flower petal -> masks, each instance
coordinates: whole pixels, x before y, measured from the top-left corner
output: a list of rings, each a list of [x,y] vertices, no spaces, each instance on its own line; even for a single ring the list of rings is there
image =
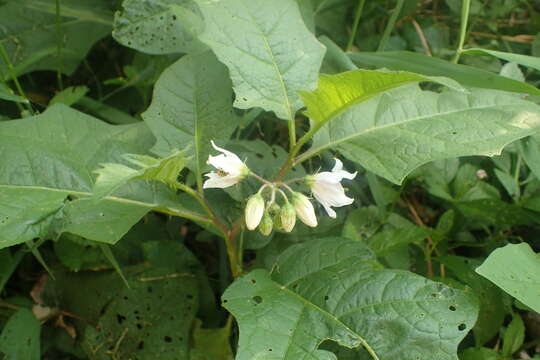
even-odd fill
[[[234,185],[238,183],[241,179],[241,177],[228,175],[229,176],[221,176],[214,172],[211,172],[205,175],[209,178],[204,182],[203,187],[204,189],[209,188],[226,188]]]

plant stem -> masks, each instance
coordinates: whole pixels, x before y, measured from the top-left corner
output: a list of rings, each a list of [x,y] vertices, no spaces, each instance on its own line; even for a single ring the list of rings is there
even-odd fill
[[[516,184],[516,189],[517,193],[515,195],[515,201],[518,201],[521,195],[520,187],[520,183],[519,179],[520,175],[520,170],[522,161],[522,157],[520,153],[518,152],[517,156],[516,165],[514,176],[514,180]]]
[[[20,82],[18,80],[17,75],[13,66],[1,42],[0,44],[0,56],[1,56],[9,71],[11,77],[14,82],[14,83],[19,94],[19,96],[23,97],[26,101],[24,103],[28,111],[32,114],[33,114],[33,110],[27,97],[21,86]]]
[[[405,0],[397,0],[396,8],[394,9],[383,34],[383,36],[380,42],[378,47],[377,52],[382,51],[384,51],[385,48],[392,31],[398,18],[400,14]]]
[[[58,59],[57,78],[59,89],[63,91],[62,71],[63,67],[62,54],[62,31],[61,27],[60,6],[60,0],[56,0],[56,19],[57,41],[57,55]]]
[[[359,3],[356,9],[356,11],[353,25],[349,39],[346,49],[346,53],[347,52],[351,51],[357,32],[359,23],[363,9],[365,4],[365,0],[359,0]]]
[[[289,139],[289,148],[290,150],[294,148],[296,144],[296,135],[295,120],[294,116],[292,116],[288,123]]]
[[[469,15],[470,7],[470,0],[462,0],[461,22],[459,40],[458,47],[454,56],[452,62],[457,64],[460,58],[464,46],[467,29]]]

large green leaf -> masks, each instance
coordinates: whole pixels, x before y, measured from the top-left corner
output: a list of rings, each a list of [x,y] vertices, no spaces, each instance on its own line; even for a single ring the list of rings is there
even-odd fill
[[[334,355],[317,347],[324,340],[332,340],[347,348],[356,348],[362,345],[370,349],[373,358],[383,360],[401,360],[420,359],[457,360],[456,350],[458,344],[476,320],[477,304],[468,292],[453,289],[405,271],[387,270],[382,268],[368,249],[359,242],[338,238],[323,238],[292,246],[281,255],[270,274],[264,270],[255,270],[234,282],[223,296],[223,304],[237,319],[240,329],[240,340],[237,360],[252,359],[335,359]]]
[[[374,53],[364,52],[349,54],[352,60],[358,65],[364,65],[373,66],[378,68],[383,67],[393,70],[403,70],[431,76],[445,76],[453,79],[466,86],[501,90],[522,93],[527,93],[536,95],[540,95],[540,90],[531,85],[495,74],[485,70],[469,66],[457,64],[421,54],[403,51],[394,51],[390,52],[380,52]]]
[[[194,154],[194,167],[200,174],[209,154],[212,149],[210,141],[227,141],[236,125],[231,102],[232,94],[232,87],[226,67],[220,63],[210,51],[199,54],[185,56],[164,71],[155,85],[154,96],[151,106],[142,116],[156,137],[157,142],[153,150],[157,153],[167,156],[173,149],[183,149],[189,146],[186,155]]]
[[[297,91],[302,90],[313,90],[316,86],[318,73],[324,55],[325,49],[308,30],[303,21],[295,0],[226,0],[219,1],[201,0],[201,9],[205,17],[206,28],[200,39],[211,47],[221,61],[229,67],[236,95],[235,106],[242,109],[257,107],[274,112],[280,119],[293,120],[297,110],[303,106]]]
[[[491,253],[482,265],[476,269],[476,272],[483,276],[498,286],[511,295],[536,311],[540,313],[540,280],[538,276],[540,273],[540,256],[534,253],[529,245],[525,243],[519,244],[509,244],[504,247],[497,249]]]
[[[3,359],[8,360],[37,360],[41,359],[40,339],[40,323],[31,311],[23,308],[12,315],[4,327],[0,336],[0,355],[4,355]]]
[[[52,107],[42,114],[28,118],[0,123],[0,152],[3,158],[0,171],[0,247],[6,247],[39,237],[43,237],[52,232],[71,232],[96,241],[115,243],[149,210],[158,209],[167,213],[182,213],[175,192],[166,186],[141,180],[131,182],[101,200],[87,199],[92,193],[94,178],[92,171],[98,168],[98,164],[105,162],[124,162],[122,155],[126,153],[145,154],[155,140],[144,123],[118,126],[110,125],[60,104]]]
[[[61,0],[60,5],[61,22],[57,23],[55,2],[44,0],[8,0],[4,6],[0,5],[0,21],[2,25],[0,33],[0,43],[8,53],[10,61],[14,66],[18,75],[35,70],[58,70],[69,75],[74,72],[77,67],[95,42],[109,34],[111,30],[112,14],[109,1],[103,0],[92,1],[84,0]],[[6,64],[0,60],[0,73],[9,74]],[[60,29],[61,35],[57,34]]]
[[[470,48],[462,52],[463,54],[478,55],[490,55],[507,61],[512,62],[533,68],[533,69],[540,70],[540,58],[532,56],[529,56],[504,52],[491,50],[476,48]]]
[[[204,26],[200,12],[195,1],[191,0],[125,0],[122,5],[124,10],[115,14],[113,37],[122,44],[141,51],[152,54],[184,53],[204,48],[203,44],[198,41],[197,36],[202,30]]]
[[[334,149],[373,172],[398,184],[413,170],[421,165],[434,160],[467,155],[495,155],[500,153],[503,147],[512,141],[534,133],[540,124],[540,106],[498,91],[475,89],[469,94],[452,91],[448,91],[440,94],[428,91],[422,91],[416,86],[409,86],[386,93],[357,105],[344,103],[340,108],[327,100],[327,93],[338,94],[341,87],[348,89],[351,85],[327,81],[324,77],[318,90],[308,97],[304,96],[310,116],[315,116],[311,132],[317,131],[312,148],[295,160],[300,162],[327,149]],[[321,104],[328,104],[327,108],[321,110]]]

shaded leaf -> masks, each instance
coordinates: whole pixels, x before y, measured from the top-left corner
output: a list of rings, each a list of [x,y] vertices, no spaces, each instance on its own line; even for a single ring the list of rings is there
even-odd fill
[[[360,242],[337,238],[324,238],[290,247],[280,256],[271,274],[263,270],[256,270],[240,278],[228,288],[222,298],[224,306],[235,315],[240,327],[240,341],[237,359],[335,359],[334,355],[318,348],[322,340],[330,339],[345,347],[354,348],[364,345],[369,348],[374,359],[387,360],[406,360],[418,358],[457,359],[457,345],[474,323],[476,316],[476,303],[467,292],[455,290],[405,271],[385,270],[378,264],[369,250]]]
[[[462,54],[473,55],[488,55],[496,57],[504,60],[522,65],[533,68],[533,69],[540,70],[540,59],[537,57],[511,53],[492,50],[476,48],[470,48],[463,51]]]
[[[204,48],[204,45],[198,41],[197,36],[202,30],[204,26],[201,14],[195,1],[191,0],[123,0],[123,10],[115,13],[113,36],[117,41],[124,45],[146,53],[153,54],[186,53]]]
[[[293,120],[297,110],[303,107],[297,90],[313,90],[316,86],[318,72],[324,55],[325,49],[308,30],[303,22],[297,3],[293,0],[275,0],[271,2],[264,0],[227,0],[217,1],[205,0],[200,3],[205,20],[206,28],[200,39],[211,47],[218,57],[229,69],[236,93],[235,106],[241,109],[256,107],[275,112],[276,116],[282,119]]]
[[[40,339],[40,331],[41,326],[39,322],[31,311],[23,308],[13,314],[5,325],[0,336],[0,354],[3,354],[5,360],[37,360],[41,359]]]

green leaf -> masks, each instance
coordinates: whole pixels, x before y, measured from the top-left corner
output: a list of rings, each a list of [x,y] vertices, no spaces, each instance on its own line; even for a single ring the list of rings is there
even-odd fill
[[[204,45],[198,41],[197,36],[202,30],[204,26],[201,14],[195,1],[191,0],[123,0],[123,10],[115,13],[113,36],[117,41],[124,45],[146,53],[153,54],[186,53],[203,49]]]
[[[465,86],[501,90],[520,93],[527,93],[536,95],[540,95],[540,90],[529,84],[511,79],[492,73],[488,71],[465,65],[455,64],[439,59],[417,53],[402,51],[394,51],[390,52],[382,52],[374,53],[364,52],[349,54],[352,60],[358,65],[362,64],[377,67],[384,67],[393,70],[400,70],[409,71],[430,76],[443,76],[451,78]]]
[[[527,137],[520,141],[520,146],[522,153],[525,162],[537,179],[540,179],[540,138],[537,134],[533,136]]]
[[[155,140],[143,123],[119,126],[109,125],[58,103],[42,114],[30,118],[0,122],[0,150],[4,159],[0,173],[0,220],[5,223],[0,228],[0,248],[13,245],[54,233],[69,232],[100,242],[115,243],[149,210],[158,209],[167,213],[182,213],[175,191],[162,184],[133,181],[101,200],[90,199],[94,180],[91,172],[104,162],[122,162],[122,153],[145,154]]]
[[[231,350],[229,338],[231,334],[231,328],[232,321],[228,321],[226,326],[223,328],[213,329],[208,329],[202,328],[202,323],[197,320],[193,334],[193,339],[194,345],[190,354],[192,360],[233,360],[234,358],[232,350]]]
[[[275,0],[271,2],[264,0],[225,0],[221,1],[203,0],[200,5],[206,22],[205,30],[200,39],[211,47],[219,59],[229,68],[236,95],[234,106],[243,109],[260,107],[268,111],[273,111],[280,119],[293,120],[296,112],[303,106],[297,91],[302,90],[313,90],[317,83],[317,76],[324,55],[325,49],[308,30],[303,22],[297,3],[293,0]]]
[[[510,53],[492,50],[483,49],[477,48],[471,48],[463,51],[462,50],[462,54],[473,55],[488,55],[496,57],[505,60],[509,62],[513,62],[518,64],[533,68],[533,69],[540,70],[540,59],[537,57]]]
[[[388,90],[396,88],[407,84],[425,81],[431,81],[440,83],[459,90],[464,90],[460,85],[453,80],[441,77],[430,77],[408,72],[397,72],[362,70],[354,70],[334,75],[330,75],[322,74],[319,79],[319,84],[317,90],[310,92],[300,91],[302,99],[307,107],[306,115],[318,125],[315,126],[321,126],[349,108],[374,97]]]
[[[359,242],[338,238],[323,238],[292,246],[280,256],[271,274],[263,270],[256,270],[240,278],[228,288],[222,298],[224,306],[236,317],[240,328],[240,339],[237,360],[252,359],[335,359],[334,355],[317,347],[324,340],[332,340],[347,348],[367,347],[374,359],[387,360],[400,360],[436,358],[442,360],[450,359],[457,360],[456,349],[458,344],[472,326],[476,318],[476,303],[468,293],[450,288],[405,271],[385,270],[377,262],[369,250]]]
[[[2,31],[0,35],[0,43],[8,53],[10,62],[14,65],[16,74],[19,75],[36,70],[58,70],[67,75],[71,75],[96,41],[111,33],[112,13],[109,0],[98,0],[90,2],[82,0],[61,0],[60,5],[61,23],[57,24],[55,2],[44,0],[9,0],[4,6],[0,5],[0,22],[2,26]],[[0,73],[6,74],[10,73],[3,61],[0,61]],[[58,41],[58,25],[62,34],[62,42],[59,56]]]
[[[41,359],[40,338],[40,331],[41,326],[39,322],[31,311],[23,308],[12,315],[4,327],[0,336],[0,355],[3,354],[5,360],[37,360]]]
[[[481,266],[476,269],[477,273],[483,276],[526,305],[540,313],[540,279],[537,277],[540,272],[540,257],[532,251],[531,247],[525,243],[519,244],[509,244],[492,252]]]
[[[480,308],[479,309],[478,319],[473,329],[476,346],[482,346],[498,334],[500,329],[503,324],[506,313],[504,298],[501,290],[479,275],[474,272],[474,268],[479,264],[473,259],[456,256],[446,256],[435,259],[443,265],[453,274],[456,279],[473,289],[479,301]]]
[[[503,359],[498,352],[492,349],[488,348],[469,348],[460,354],[460,360],[501,360]]]
[[[500,153],[505,145],[515,140],[534,133],[540,124],[540,107],[534,104],[500,92],[476,89],[469,94],[450,91],[439,94],[410,87],[397,89],[361,104],[345,106],[339,109],[334,105],[324,108],[320,105],[325,102],[325,96],[311,97],[308,103],[308,113],[315,118],[311,132],[316,132],[312,148],[297,158],[297,163],[328,149],[339,150],[344,156],[360,164],[367,169],[398,184],[414,169],[430,161],[452,157],[472,155],[481,155],[492,156]],[[330,94],[340,90],[333,82],[329,89]],[[319,88],[318,93],[325,94],[325,89]]]
[[[157,153],[161,155],[169,155],[173,149],[183,149],[189,146],[186,155],[194,155],[194,169],[200,175],[209,154],[212,149],[210,141],[214,140],[218,142],[227,141],[236,126],[236,120],[231,103],[232,93],[232,87],[227,70],[209,51],[201,54],[185,56],[164,71],[155,85],[153,101],[148,110],[143,114],[143,118],[157,138],[157,142],[153,149]]]
[[[76,86],[72,87],[69,87],[61,91],[54,96],[49,103],[49,107],[55,104],[60,103],[70,106],[76,103],[84,97],[89,90],[89,88],[85,86]]]
[[[510,356],[519,350],[523,344],[525,337],[525,328],[524,323],[520,315],[514,312],[512,320],[508,326],[504,334],[503,341],[502,355],[506,356]]]
[[[168,360],[187,359],[189,353],[190,329],[198,308],[198,289],[197,281],[194,275],[187,273],[169,273],[162,270],[153,270],[133,275],[130,280],[130,289],[123,287],[107,306],[98,323],[100,331],[93,327],[87,327],[85,332],[82,346],[88,355],[90,360],[110,360],[111,356],[119,358],[154,358],[158,353],[160,359]]]
[[[155,158],[147,155],[125,154],[123,156],[128,162],[140,168],[137,169],[118,163],[109,163],[101,164],[101,168],[93,172],[98,174],[93,188],[94,196],[98,198],[102,198],[109,195],[117,189],[129,181],[138,179],[159,181],[171,186],[177,183],[177,179],[181,170],[185,167],[187,160],[184,155],[184,151],[177,150],[165,158]]]
[[[1,83],[0,84],[0,99],[8,101],[16,102],[21,103],[27,103],[27,100],[20,96],[14,94],[12,90],[7,86]]]

